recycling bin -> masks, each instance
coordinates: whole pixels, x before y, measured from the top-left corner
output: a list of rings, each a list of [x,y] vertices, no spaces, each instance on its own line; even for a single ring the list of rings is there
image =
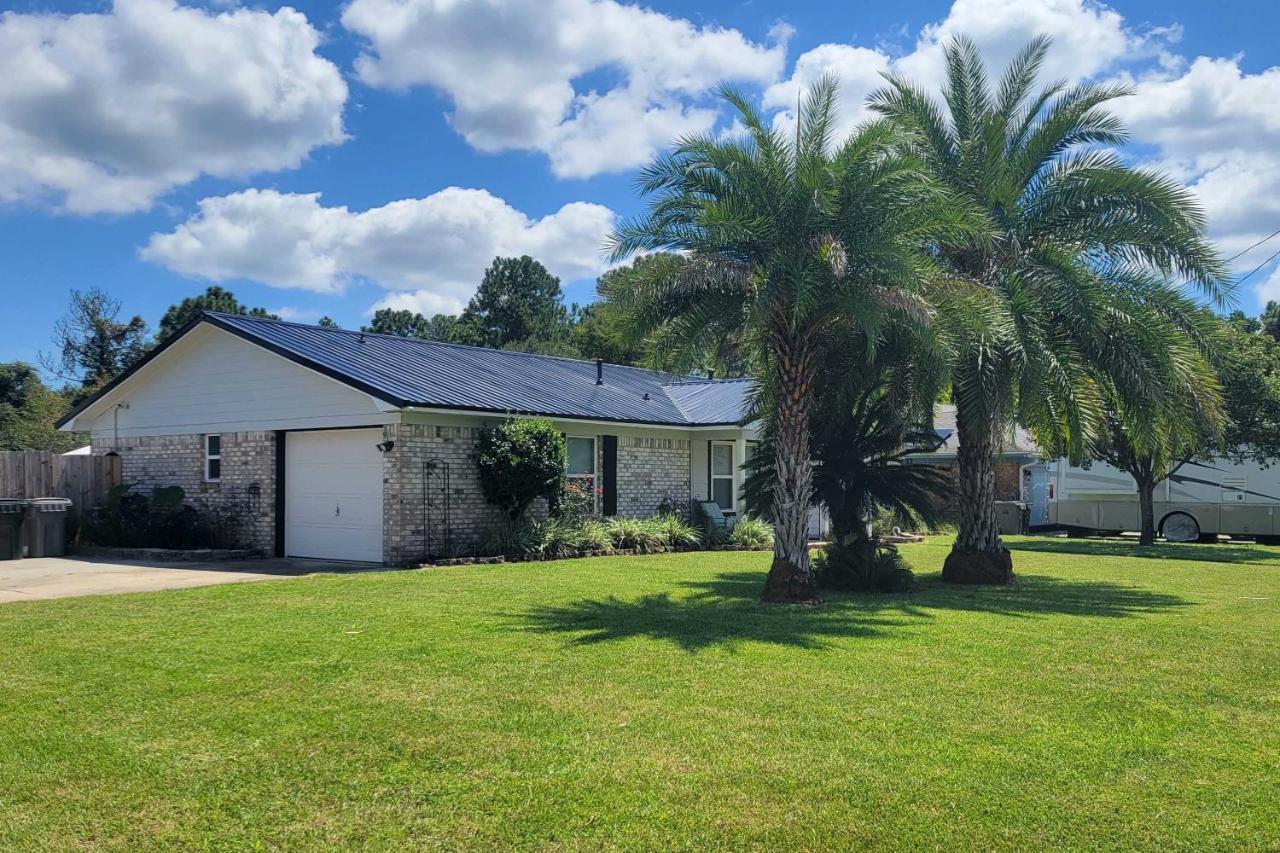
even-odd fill
[[[0,560],[8,560],[19,559],[22,555],[22,531],[27,502],[20,499],[0,498]]]
[[[31,557],[46,557],[61,556],[65,555],[66,525],[67,514],[71,507],[71,501],[63,498],[38,498],[27,501],[27,510],[25,530],[26,556]]]

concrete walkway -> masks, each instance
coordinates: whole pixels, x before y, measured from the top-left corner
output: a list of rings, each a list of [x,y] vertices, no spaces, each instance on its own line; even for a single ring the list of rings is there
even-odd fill
[[[159,590],[303,576],[319,572],[343,572],[369,570],[369,565],[301,559],[265,559],[216,562],[175,562],[167,563],[62,557],[0,561],[0,603],[69,597]]]

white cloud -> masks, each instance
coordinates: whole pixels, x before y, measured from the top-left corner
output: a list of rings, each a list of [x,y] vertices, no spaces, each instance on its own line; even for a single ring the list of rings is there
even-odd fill
[[[1271,273],[1267,276],[1254,288],[1254,293],[1260,306],[1269,301],[1280,301],[1280,266],[1272,269]]]
[[[385,304],[435,312],[457,310],[472,294],[494,256],[532,255],[563,280],[570,281],[598,274],[606,267],[600,248],[614,224],[614,213],[603,205],[573,202],[542,218],[533,219],[484,190],[449,187],[424,198],[403,200],[360,212],[322,205],[319,194],[290,194],[256,189],[201,200],[198,213],[171,232],[153,235],[141,252],[142,257],[185,275],[220,281],[247,278],[276,287],[338,293],[353,280],[370,281],[394,293]]]
[[[794,112],[799,94],[825,73],[835,73],[841,82],[841,119],[844,132],[871,117],[865,105],[866,96],[884,84],[883,72],[902,74],[930,92],[938,92],[945,78],[943,47],[951,38],[964,34],[975,42],[996,74],[1034,36],[1044,33],[1054,37],[1054,45],[1042,72],[1045,81],[1061,78],[1077,80],[1097,74],[1118,60],[1156,51],[1166,41],[1177,37],[1177,31],[1163,30],[1139,34],[1127,28],[1120,14],[1092,0],[956,0],[944,20],[924,26],[911,52],[896,57],[883,47],[864,47],[833,43],[822,44],[798,56],[791,77],[767,88],[765,96],[765,108],[776,109],[775,122],[786,129],[794,128]]]
[[[445,0],[354,0],[342,15],[343,25],[368,40],[368,49],[357,61],[358,74],[371,86],[399,88],[426,84],[445,93],[454,105],[449,121],[471,146],[483,151],[530,150],[546,153],[556,176],[582,177],[634,167],[647,161],[655,150],[679,135],[710,130],[718,113],[709,107],[708,91],[722,81],[763,84],[773,81],[784,66],[787,27],[774,26],[769,46],[750,42],[735,30],[700,26],[647,9],[607,0],[520,0],[506,3]]]
[[[436,314],[458,315],[466,306],[466,300],[443,295],[429,290],[417,290],[419,291],[389,293],[370,307],[367,313],[371,314],[376,311],[385,308],[396,310],[407,310],[430,317]]]
[[[322,314],[321,310],[300,308],[289,306],[283,306],[275,308],[268,309],[269,313],[275,314],[283,320],[291,322],[314,324],[321,318]]]
[[[285,7],[274,13],[241,9],[215,14],[164,0],[116,0],[110,12],[67,15],[7,13],[0,16],[0,192],[3,202],[50,200],[74,213],[127,212],[148,208],[159,195],[202,176],[237,177],[298,166],[314,147],[343,142],[342,112],[348,90],[336,66],[314,53],[320,38],[301,13]]]
[[[1158,69],[1135,79],[1140,94],[1115,105],[1138,139],[1158,147],[1161,167],[1183,179],[1200,197],[1209,220],[1211,235],[1219,240],[1224,254],[1233,255],[1280,227],[1280,116],[1274,108],[1280,101],[1280,66],[1254,74],[1243,73],[1238,58],[1197,58],[1179,72]],[[1242,255],[1234,264],[1237,271],[1249,271],[1280,247],[1274,240]]]

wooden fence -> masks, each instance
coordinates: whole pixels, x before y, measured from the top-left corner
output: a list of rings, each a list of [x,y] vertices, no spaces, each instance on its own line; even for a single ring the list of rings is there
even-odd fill
[[[65,456],[43,451],[0,451],[0,498],[62,497],[72,500],[72,511],[77,513],[94,506],[106,497],[110,489],[121,482],[120,458],[116,456]]]

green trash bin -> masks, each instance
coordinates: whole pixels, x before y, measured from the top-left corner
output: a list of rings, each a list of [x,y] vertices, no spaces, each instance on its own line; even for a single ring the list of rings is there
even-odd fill
[[[67,514],[71,507],[71,501],[63,498],[35,498],[27,501],[27,511],[25,531],[26,557],[56,557],[65,555],[65,533]]]
[[[14,560],[22,557],[22,530],[27,502],[20,499],[0,498],[0,560]]]

